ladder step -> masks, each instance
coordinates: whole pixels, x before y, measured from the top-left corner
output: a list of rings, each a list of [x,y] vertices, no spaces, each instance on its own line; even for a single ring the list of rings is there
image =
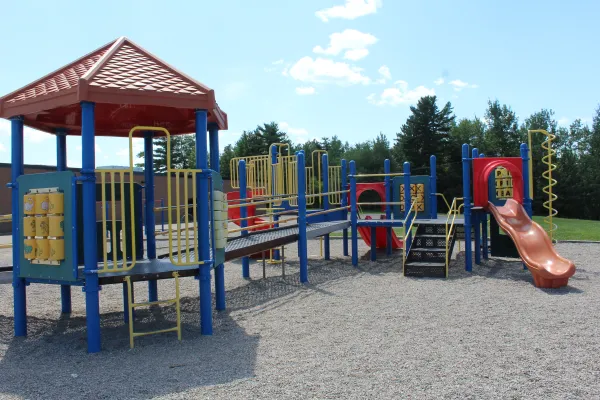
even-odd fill
[[[415,238],[419,237],[428,238],[444,238],[447,236],[443,234],[418,234],[414,236],[416,237]]]
[[[413,251],[432,252],[446,252],[446,248],[428,247],[420,247],[416,248],[411,248],[411,252]]]
[[[159,334],[171,332],[178,332],[180,328],[176,327],[159,330],[154,331],[138,332],[133,332],[133,336],[135,337],[144,336],[155,334]]]
[[[407,267],[411,266],[412,267],[445,267],[445,263],[443,262],[407,262],[405,266]]]

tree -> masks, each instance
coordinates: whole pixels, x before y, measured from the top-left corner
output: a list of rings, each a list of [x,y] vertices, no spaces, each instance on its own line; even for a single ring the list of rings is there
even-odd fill
[[[170,167],[173,169],[192,169],[196,167],[195,156],[195,138],[193,134],[188,135],[176,135],[170,137],[170,146],[171,150],[170,159]],[[153,155],[154,160],[153,167],[154,171],[159,173],[166,172],[167,168],[167,141],[166,137],[158,137],[153,140],[153,146],[154,150]],[[145,151],[138,153],[137,157],[144,158]],[[143,162],[135,165],[143,167]]]
[[[449,101],[440,111],[436,103],[437,96],[425,96],[420,99],[416,106],[410,106],[411,113],[406,122],[402,127],[396,138],[393,151],[397,163],[401,164],[405,161],[410,162],[413,168],[421,168],[429,166],[429,156],[434,154],[439,155],[444,155],[448,147],[449,137],[449,133],[451,129],[455,118],[452,114],[453,110]]]
[[[225,146],[224,150],[220,157],[220,172],[223,179],[230,179],[231,174],[230,171],[230,163],[231,159],[235,157],[235,153],[234,152],[233,147],[230,143],[229,145]]]
[[[489,156],[519,156],[519,146],[523,139],[518,126],[518,119],[512,109],[506,105],[501,105],[499,101],[495,100],[494,102],[488,100],[488,108],[485,113],[487,128],[485,135],[485,142],[481,150],[485,151],[485,154]]]

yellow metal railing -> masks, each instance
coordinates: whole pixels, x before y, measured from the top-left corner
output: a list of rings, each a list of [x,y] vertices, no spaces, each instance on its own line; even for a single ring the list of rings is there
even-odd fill
[[[135,303],[133,300],[132,282],[129,276],[125,277],[125,281],[127,286],[128,312],[128,319],[130,343],[130,348],[134,349],[134,338],[142,336],[171,332],[177,332],[178,340],[181,341],[181,323],[180,292],[179,275],[176,270],[172,275],[175,280],[175,298],[166,300],[153,301],[141,303]],[[155,305],[175,305],[176,309],[176,327],[152,331],[140,332],[134,332],[134,314],[133,312],[135,308],[153,306]]]
[[[343,191],[341,173],[341,166],[329,166],[329,176],[328,174],[329,182],[329,188],[330,193],[329,198],[329,204],[334,205],[341,205],[342,193],[339,191]]]
[[[136,263],[134,203],[134,183],[133,168],[128,169],[112,169],[106,170],[100,169],[95,171],[100,173],[101,187],[102,221],[103,242],[103,258],[102,267],[97,271],[100,273],[123,271],[127,271],[133,268]],[[128,237],[126,226],[127,221],[125,194],[125,185],[129,186],[129,206],[130,237]],[[111,231],[110,237],[107,236],[108,229],[107,212],[107,208],[110,215]],[[122,253],[122,263],[120,266],[118,261],[119,245]],[[117,211],[119,211],[121,222],[120,230],[117,222]],[[127,252],[127,244],[128,240],[131,244],[131,256]],[[110,196],[107,196],[106,189],[108,183],[110,186]],[[112,264],[109,258],[109,244],[112,255]],[[118,201],[116,195],[118,187],[120,196]],[[127,175],[129,176],[129,182],[125,183]],[[132,258],[128,262],[128,256]],[[110,207],[107,206],[110,201]],[[107,175],[109,179],[107,182]]]
[[[451,207],[446,198],[444,195],[445,194],[439,193],[435,193],[436,196],[441,197],[446,205],[448,210],[452,209],[451,208]]]
[[[169,169],[168,190],[168,209],[170,210],[168,214],[169,250],[170,261],[175,265],[182,266],[190,266],[204,263],[204,260],[199,260],[200,251],[198,237],[197,192],[197,173],[202,172],[199,170],[185,169]],[[173,204],[172,179],[175,183],[175,204]],[[174,224],[172,220],[174,212],[177,220]],[[193,232],[193,236],[190,235],[190,230]],[[174,254],[174,249],[176,249],[177,255]],[[190,188],[190,179],[191,181],[191,191]]]
[[[456,218],[464,204],[458,205],[458,202],[463,200],[463,198],[454,198],[452,204],[449,208],[445,225],[445,255],[445,274],[447,278],[448,276],[449,261],[451,255],[449,254],[451,238],[455,223]]]
[[[552,188],[556,185],[557,181],[552,175],[552,171],[554,171],[558,166],[552,162],[552,156],[556,154],[556,152],[552,147],[552,142],[556,139],[555,135],[542,129],[536,130],[528,130],[528,141],[530,154],[529,159],[529,166],[530,198],[533,199],[533,162],[532,139],[532,133],[541,133],[547,137],[542,144],[542,147],[546,152],[541,161],[548,167],[541,175],[548,181],[547,185],[542,188],[543,192],[548,195],[548,199],[542,204],[548,211],[548,216],[543,219],[547,226],[546,230],[552,242],[553,240],[553,232],[557,230],[557,225],[553,221],[553,217],[557,215],[558,211],[553,208],[553,202],[559,197],[553,192]]]
[[[407,254],[410,249],[407,245],[407,238],[411,235],[413,226],[417,216],[416,205],[418,201],[414,200],[413,201],[408,211],[405,216],[404,223],[403,225],[405,230],[405,234],[403,240],[403,252],[402,250],[403,256],[403,273],[406,264]],[[409,226],[407,226],[411,214],[414,214]]]

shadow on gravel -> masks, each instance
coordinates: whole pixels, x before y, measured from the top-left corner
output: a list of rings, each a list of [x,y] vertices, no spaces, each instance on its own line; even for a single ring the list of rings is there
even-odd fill
[[[0,315],[0,354],[4,353],[0,361],[0,393],[11,394],[28,398],[148,398],[181,392],[202,386],[224,384],[253,377],[259,340],[259,335],[248,335],[231,316],[230,312],[255,308],[286,296],[291,298],[271,304],[269,308],[278,307],[299,295],[316,293],[334,296],[326,288],[340,279],[352,278],[362,274],[377,274],[395,271],[401,273],[393,258],[374,263],[362,262],[362,268],[352,268],[349,259],[309,260],[309,285],[299,283],[298,262],[285,262],[289,272],[285,278],[272,276],[265,279],[253,279],[246,285],[227,291],[226,296],[228,311],[214,313],[214,336],[202,336],[199,331],[199,302],[197,297],[181,298],[182,342],[177,341],[175,332],[136,338],[134,350],[129,350],[129,333],[121,312],[103,313],[101,322],[102,350],[99,354],[86,354],[86,318],[64,316],[53,319],[28,318],[28,338],[13,338],[13,317]],[[157,330],[174,326],[176,319],[174,308],[167,306],[136,310],[135,331]],[[249,312],[255,314],[264,310],[259,309]]]
[[[215,313],[215,336],[202,336],[199,332],[199,303],[197,298],[182,298],[182,342],[178,341],[175,333],[160,334],[136,339],[134,349],[130,351],[128,328],[124,323],[122,313],[102,313],[102,352],[95,354],[86,354],[86,318],[64,316],[58,319],[28,318],[29,329],[27,338],[13,338],[13,318],[0,315],[0,354],[4,353],[0,361],[0,394],[10,394],[30,398],[90,398],[101,399],[136,398],[151,398],[184,391],[202,386],[224,384],[253,377],[259,337],[247,334],[226,312]],[[140,331],[155,330],[175,326],[175,310],[167,307],[137,311],[135,330]]]

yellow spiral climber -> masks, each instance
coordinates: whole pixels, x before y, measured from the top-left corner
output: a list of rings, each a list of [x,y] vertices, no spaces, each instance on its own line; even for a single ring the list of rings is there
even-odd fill
[[[546,131],[546,130],[539,129],[537,130],[528,130],[528,137],[530,153],[532,144],[531,139],[531,133],[541,133],[545,135],[547,139],[542,143],[542,147],[547,153],[542,157],[541,161],[547,166],[547,170],[542,173],[543,177],[548,180],[548,184],[541,190],[548,195],[548,199],[543,204],[544,208],[548,209],[548,216],[543,219],[547,226],[546,230],[552,242],[553,240],[553,232],[557,230],[557,225],[552,221],[553,217],[557,215],[558,211],[553,208],[553,202],[559,197],[551,190],[557,183],[556,179],[552,177],[552,173],[557,167],[557,165],[552,163],[552,156],[557,152],[552,147],[552,143],[556,137],[555,135]],[[530,197],[533,198],[533,178],[532,157],[530,154],[529,162]]]

